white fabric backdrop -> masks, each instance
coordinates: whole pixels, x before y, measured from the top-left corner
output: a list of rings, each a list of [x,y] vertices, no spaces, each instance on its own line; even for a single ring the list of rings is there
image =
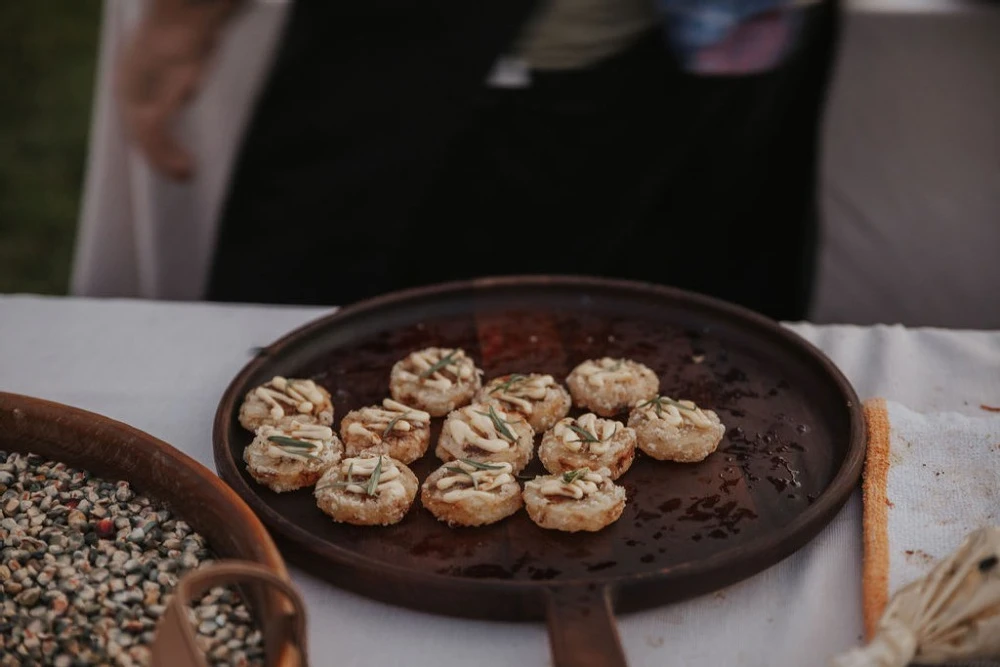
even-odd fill
[[[75,405],[119,419],[165,440],[212,469],[211,430],[216,403],[232,377],[249,360],[251,347],[266,345],[286,331],[324,312],[315,308],[263,307],[0,296],[0,390],[19,392]],[[619,626],[630,664],[637,666],[821,667],[829,657],[860,641],[861,503],[857,493],[840,514],[816,539],[787,560],[744,582],[696,600],[622,617]],[[547,641],[543,625],[481,622],[426,615],[385,605],[339,590],[299,571],[293,575],[309,606],[312,657],[318,665],[468,665],[471,659],[480,667],[548,664]],[[819,346],[840,366],[862,397],[882,396],[923,412],[950,411],[982,415],[979,404],[1000,405],[1000,332],[910,330],[897,326],[874,327],[794,325],[794,329]]]
[[[823,142],[822,199],[825,233],[813,320],[862,323],[893,322],[984,328],[1000,328],[1000,311],[994,296],[1000,285],[1000,263],[993,261],[1000,244],[1000,43],[1000,6],[959,0],[848,0],[841,56],[831,93]],[[198,299],[202,294],[215,237],[215,221],[229,176],[231,161],[249,110],[271,58],[287,0],[252,0],[229,28],[216,67],[201,96],[180,121],[179,130],[197,156],[200,171],[192,186],[178,186],[155,176],[125,143],[110,94],[110,65],[116,50],[141,12],[142,1],[106,0],[89,164],[72,285],[73,294],[96,296],[136,296],[164,299]]]
[[[1000,4],[884,0],[874,4],[887,11],[847,13],[839,63],[831,92],[824,137],[822,164],[822,206],[826,241],[820,261],[814,320],[824,322],[900,322],[908,324],[1000,329],[1000,262],[996,261],[1000,240]]]

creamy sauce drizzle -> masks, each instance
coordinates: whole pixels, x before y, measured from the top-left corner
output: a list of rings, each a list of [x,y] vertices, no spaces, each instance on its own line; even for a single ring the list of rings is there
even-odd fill
[[[552,497],[565,497],[580,500],[598,492],[604,480],[602,476],[593,472],[588,472],[578,476],[569,483],[565,482],[562,475],[555,478],[543,481],[539,486],[539,491],[542,495]]]
[[[450,470],[448,474],[437,481],[434,487],[443,492],[441,499],[447,503],[456,503],[464,499],[475,497],[492,498],[496,495],[493,491],[500,489],[503,485],[515,481],[512,467],[509,463],[495,464],[495,469],[484,470],[461,461],[456,461],[446,466],[450,469],[461,469],[461,473]]]
[[[714,423],[706,413],[693,402],[688,400],[674,401],[666,397],[658,397],[654,400],[640,402],[638,408],[650,420],[662,420],[675,427],[679,427],[683,425],[688,425],[700,430],[707,430],[714,427]]]
[[[511,381],[507,379],[495,381],[487,392],[488,396],[513,406],[526,414],[532,414],[533,402],[544,400],[550,387],[557,386],[554,378],[550,375],[531,375]]]
[[[581,452],[585,450],[598,455],[606,453],[611,448],[611,440],[620,426],[616,421],[598,418],[594,413],[587,413],[574,420],[570,418],[564,419],[557,423],[553,429],[553,434],[569,450],[575,452]],[[584,430],[600,442],[590,442],[581,434],[569,427],[574,425]]]
[[[391,432],[400,433],[407,433],[416,428],[421,428],[429,424],[431,417],[428,413],[405,405],[391,399],[387,398],[383,400],[382,407],[367,407],[357,411],[357,421],[352,421],[346,429],[346,433],[363,437],[372,442],[379,442]]]
[[[410,354],[406,359],[401,370],[398,374],[400,379],[420,384],[427,387],[443,391],[449,390],[454,386],[473,377],[476,371],[473,361],[460,349],[455,350],[444,348],[428,348]],[[447,356],[451,355],[449,362],[444,365],[440,365]],[[427,372],[438,366],[433,372]]]
[[[271,418],[280,419],[286,415],[286,408],[301,414],[310,414],[315,410],[320,409],[325,401],[324,397],[312,380],[288,379],[280,376],[276,376],[267,383],[255,389],[254,395],[268,405]]]
[[[446,420],[445,427],[451,436],[459,447],[474,446],[491,453],[497,453],[509,449],[515,445],[517,440],[510,442],[500,434],[493,421],[488,415],[489,408],[480,404],[473,404],[454,413]],[[496,416],[505,422],[511,422],[510,416],[501,410],[495,410]],[[507,423],[507,429],[514,434],[513,427]]]
[[[609,384],[615,384],[629,382],[637,376],[637,371],[625,360],[606,357],[595,360],[588,360],[577,367],[576,372],[584,379],[586,383],[594,387],[603,387]]]
[[[340,481],[347,482],[346,486],[342,487],[345,492],[355,494],[368,495],[368,485],[380,458],[382,462],[378,483],[375,489],[376,497],[383,494],[398,495],[405,495],[405,489],[401,481],[401,471],[388,456],[381,457],[349,458],[340,462]]]

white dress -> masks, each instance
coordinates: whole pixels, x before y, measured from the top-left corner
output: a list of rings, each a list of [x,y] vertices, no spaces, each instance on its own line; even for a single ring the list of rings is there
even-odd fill
[[[251,0],[231,19],[202,91],[179,119],[176,132],[195,157],[197,174],[188,184],[170,182],[150,169],[141,155],[127,141],[113,96],[113,66],[118,50],[124,47],[146,4],[132,0],[105,0],[88,161],[71,282],[71,293],[86,296],[195,300],[202,299],[214,248],[218,211],[223,202],[233,158],[273,55],[289,0]]]

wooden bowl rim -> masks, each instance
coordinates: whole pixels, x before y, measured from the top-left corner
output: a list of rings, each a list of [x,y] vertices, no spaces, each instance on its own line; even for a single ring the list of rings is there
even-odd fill
[[[27,433],[32,431],[31,423],[58,423],[60,429],[75,431],[87,430],[95,440],[106,439],[112,433],[148,448],[151,456],[168,462],[167,467],[183,468],[194,475],[226,503],[235,509],[232,519],[248,537],[258,544],[261,552],[247,560],[266,566],[281,578],[290,581],[285,562],[265,526],[247,504],[234,490],[203,464],[160,439],[125,423],[97,413],[45,399],[14,393],[0,391],[0,413],[22,414],[30,418]],[[286,644],[279,648],[278,665],[297,665],[296,649]],[[64,461],[73,467],[87,468],[74,462]],[[120,473],[120,478],[131,481],[127,473]],[[163,498],[153,494],[157,499],[169,503],[171,498]],[[68,459],[76,458],[69,454]]]
[[[417,299],[492,288],[532,286],[623,290],[696,306],[739,321],[745,326],[756,327],[797,349],[825,372],[846,401],[850,424],[849,440],[841,466],[823,493],[781,530],[760,537],[742,546],[739,561],[765,565],[787,557],[816,535],[844,505],[858,482],[864,462],[866,443],[863,409],[857,394],[845,376],[825,354],[801,336],[765,316],[740,306],[711,297],[667,286],[627,280],[578,276],[542,275],[517,275],[463,280],[401,290],[351,304],[299,326],[263,348],[236,375],[225,390],[216,412],[213,431],[215,462],[221,478],[231,485],[242,488],[244,499],[265,523],[295,546],[314,550],[332,563],[338,563],[372,574],[406,579],[415,575],[414,570],[392,563],[375,563],[348,549],[327,543],[317,546],[310,542],[311,535],[260,501],[240,474],[230,454],[229,442],[231,421],[243,398],[242,389],[268,357],[281,352],[316,331],[365,313]],[[458,590],[538,592],[558,587],[634,585],[646,580],[703,575],[731,563],[734,555],[724,551],[698,562],[626,575],[594,576],[579,580],[541,581],[467,578],[433,573],[419,573],[426,585]]]

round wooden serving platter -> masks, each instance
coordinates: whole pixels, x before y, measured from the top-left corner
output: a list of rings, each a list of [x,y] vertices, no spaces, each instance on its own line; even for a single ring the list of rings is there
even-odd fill
[[[283,580],[289,579],[282,557],[262,524],[239,497],[208,469],[166,443],[127,425],[97,414],[44,400],[0,391],[0,451],[30,453],[88,471],[107,480],[128,480],[136,490],[168,505],[173,513],[184,520],[207,540],[208,544],[220,558],[264,566]],[[241,587],[264,632],[269,665],[301,666],[299,647],[286,627],[291,607],[287,599],[273,587],[252,583]]]
[[[447,284],[395,293],[353,305],[302,327],[262,350],[232,381],[219,405],[214,428],[215,459],[220,474],[272,530],[288,559],[344,587],[390,603],[451,615],[503,619],[547,619],[556,665],[624,664],[612,613],[659,605],[721,588],[778,562],[809,541],[840,509],[859,479],[864,453],[863,415],[856,394],[837,368],[808,342],[764,317],[720,301],[664,287],[603,279],[560,277],[506,277]],[[485,371],[485,380],[508,372],[548,372],[561,380],[582,360],[601,356],[628,357],[650,366],[661,378],[661,393],[717,411],[728,430],[717,452],[700,464],[662,463],[641,455],[619,482],[627,489],[627,506],[619,521],[597,534],[568,534],[540,529],[522,512],[490,527],[450,529],[417,503],[401,523],[383,529],[333,524],[316,506],[309,490],[280,495],[254,483],[244,469],[241,452],[253,437],[236,420],[246,391],[276,375],[313,378],[332,392],[337,418],[358,407],[379,402],[387,394],[390,366],[409,352],[432,345],[464,348]],[[441,463],[432,455],[441,420],[436,420],[429,454],[411,466],[421,480]],[[524,474],[543,472],[536,459]]]

